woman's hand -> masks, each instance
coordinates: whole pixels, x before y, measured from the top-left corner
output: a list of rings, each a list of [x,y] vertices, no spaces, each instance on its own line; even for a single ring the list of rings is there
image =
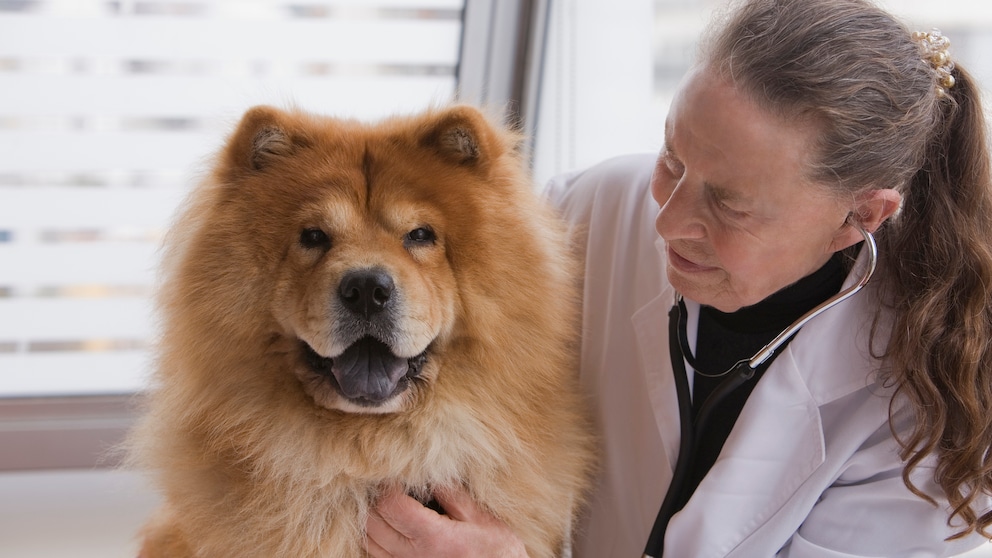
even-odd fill
[[[507,525],[478,506],[463,488],[437,492],[435,496],[447,515],[439,514],[397,489],[384,495],[370,515],[367,524],[367,550],[372,558],[462,558],[469,557],[492,558],[526,558],[527,554],[523,544]]]

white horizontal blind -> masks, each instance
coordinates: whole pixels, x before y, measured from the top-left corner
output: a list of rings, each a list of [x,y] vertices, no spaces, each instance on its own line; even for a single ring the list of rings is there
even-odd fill
[[[155,330],[150,300],[161,238],[176,207],[241,114],[253,104],[293,105],[315,112],[362,118],[416,110],[453,97],[463,8],[462,0],[357,0],[316,3],[267,0],[188,1],[0,0],[0,396],[64,395],[130,392],[142,388],[152,362],[147,348]]]

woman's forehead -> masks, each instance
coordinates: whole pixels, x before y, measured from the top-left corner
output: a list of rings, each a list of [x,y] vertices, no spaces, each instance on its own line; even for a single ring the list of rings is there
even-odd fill
[[[776,177],[792,181],[806,182],[807,170],[816,129],[800,122],[793,122],[763,109],[749,99],[727,80],[703,67],[697,67],[690,71],[673,100],[665,125],[665,144],[667,149],[686,163],[697,165],[701,171],[711,173],[714,183],[722,183],[732,177],[761,180]]]

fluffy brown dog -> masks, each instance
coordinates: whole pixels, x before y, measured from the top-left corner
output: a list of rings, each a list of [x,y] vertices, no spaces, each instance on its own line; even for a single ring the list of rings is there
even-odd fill
[[[131,437],[137,463],[153,470],[167,505],[146,529],[142,557],[363,557],[363,529],[369,509],[382,487],[400,485],[426,501],[437,488],[460,485],[522,538],[532,558],[555,556],[562,547],[588,481],[592,446],[575,380],[576,285],[561,226],[535,194],[516,150],[518,138],[470,107],[453,107],[371,125],[261,107],[249,110],[219,156],[212,174],[194,193],[169,237],[160,303],[164,324],[157,370],[146,416]]]

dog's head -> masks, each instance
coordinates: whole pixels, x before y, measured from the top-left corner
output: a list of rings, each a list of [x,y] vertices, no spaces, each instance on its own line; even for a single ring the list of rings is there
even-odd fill
[[[497,273],[485,272],[485,247],[500,243],[498,238],[485,239],[488,207],[507,203],[506,182],[494,170],[500,157],[514,160],[515,135],[494,128],[482,114],[465,106],[435,111],[419,117],[397,118],[370,125],[260,107],[247,112],[222,154],[213,181],[220,186],[213,224],[199,230],[199,236],[217,234],[216,250],[227,250],[231,279],[247,283],[235,306],[266,308],[277,327],[271,349],[283,353],[304,391],[323,408],[354,413],[388,413],[402,411],[436,379],[440,359],[462,321],[466,284],[500,280]]]

